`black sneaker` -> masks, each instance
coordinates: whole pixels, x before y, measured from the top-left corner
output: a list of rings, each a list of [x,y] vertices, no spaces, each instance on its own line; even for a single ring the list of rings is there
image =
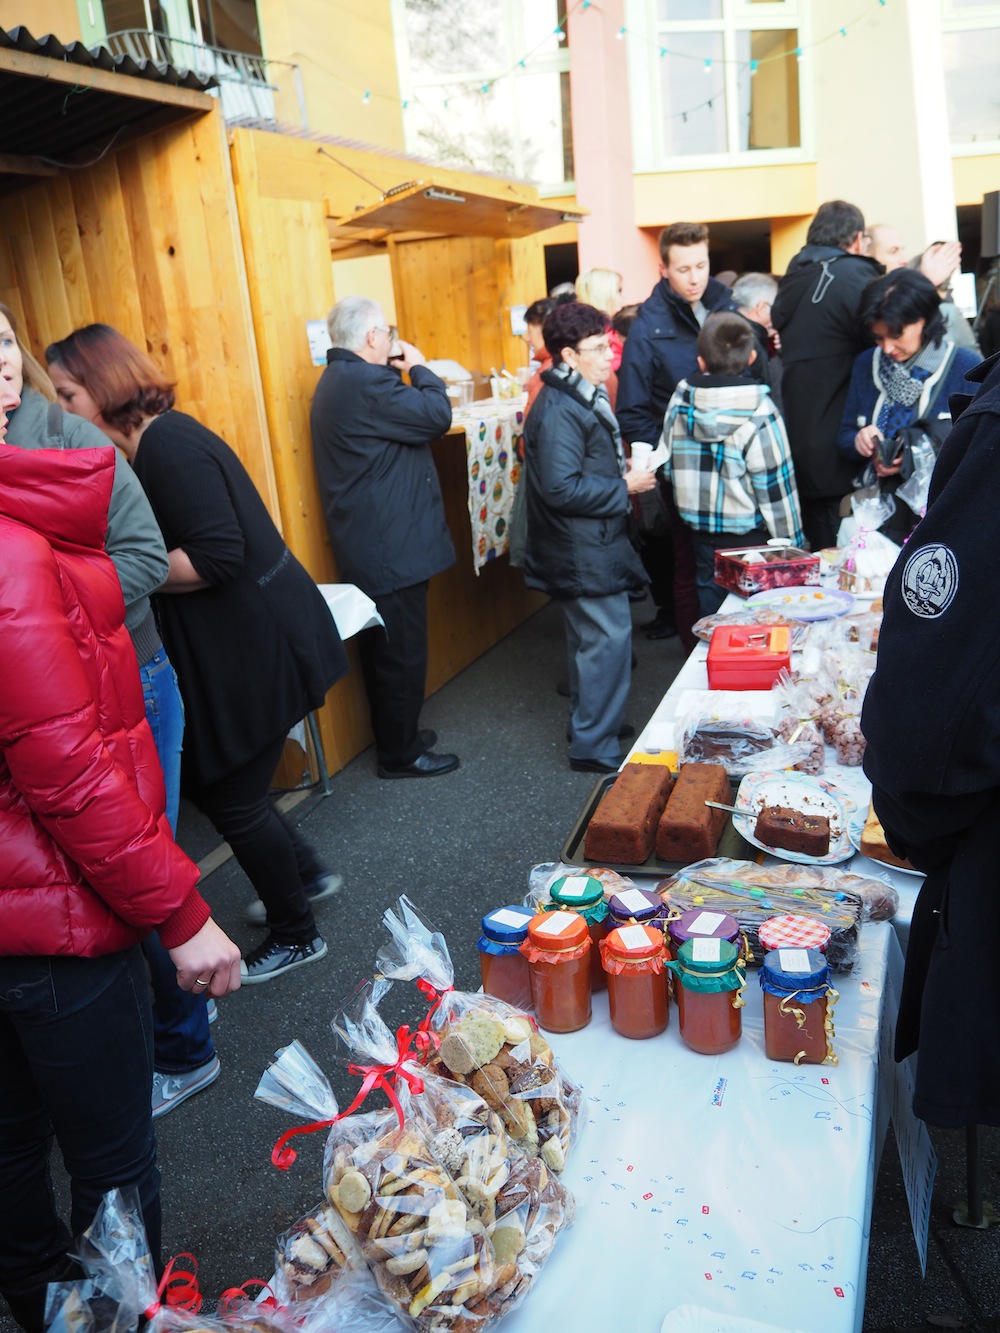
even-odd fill
[[[243,985],[266,982],[296,968],[321,959],[327,955],[327,946],[322,937],[317,936],[309,943],[292,943],[284,944],[270,936],[241,961],[241,980]]]
[[[304,885],[305,894],[311,905],[339,893],[343,885],[343,877],[337,873],[328,871],[311,883]],[[264,926],[268,923],[265,905],[259,897],[249,903],[244,913],[244,920],[247,924],[255,926]]]

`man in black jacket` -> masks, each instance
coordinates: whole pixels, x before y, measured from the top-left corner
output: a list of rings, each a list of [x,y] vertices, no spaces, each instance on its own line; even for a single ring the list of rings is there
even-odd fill
[[[872,343],[858,316],[865,286],[884,272],[882,265],[864,255],[865,229],[863,214],[853,205],[836,199],[822,204],[809,227],[806,246],[794,257],[781,281],[772,310],[772,320],[781,337],[783,409],[794,461],[805,535],[813,550],[835,545],[841,498],[852,490],[857,467],[839,453],[836,442],[854,359]]]
[[[342,578],[356,585],[374,599],[386,628],[364,631],[358,641],[376,746],[380,778],[433,777],[458,768],[458,756],[429,752],[433,739],[418,729],[427,670],[427,591],[429,578],[453,565],[456,559],[430,443],[451,427],[451,409],[444,382],[429,369],[416,347],[402,341],[390,367],[391,334],[380,305],[365,297],[349,297],[334,305],[327,319],[332,346],[312,404],[311,425],[315,465],[330,538]],[[404,384],[399,371],[409,372],[411,385]]]
[[[980,391],[958,416],[959,395],[950,399],[956,424],[940,452],[931,485],[926,515],[911,535],[887,581],[876,671],[868,688],[861,722],[868,743],[863,767],[873,784],[873,802],[891,848],[927,874],[913,911],[896,1035],[896,1059],[918,1050],[914,1110],[919,1117],[937,1125],[1000,1124],[1000,1050],[994,1018],[996,977],[993,956],[1000,926],[1000,866],[995,849],[1000,815],[1000,620],[994,612],[996,577],[993,557],[1000,430],[1000,355],[968,372]]]

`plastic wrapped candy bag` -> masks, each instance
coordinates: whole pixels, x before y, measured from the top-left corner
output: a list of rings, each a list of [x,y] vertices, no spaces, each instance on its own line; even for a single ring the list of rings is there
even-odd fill
[[[421,1026],[438,1040],[437,1050],[426,1066],[432,1071],[470,1086],[502,1117],[510,1141],[528,1156],[540,1156],[548,1168],[560,1173],[575,1136],[581,1090],[559,1069],[549,1043],[539,1034],[532,1019],[492,996],[454,991],[454,970],[444,937],[428,924],[409,900],[401,896],[395,908],[384,912],[383,922],[392,938],[379,952],[377,961],[381,974],[388,979],[412,979],[433,1002]]]
[[[808,687],[790,678],[785,672],[772,688],[781,703],[778,731],[779,736],[789,745],[803,744],[808,746],[808,753],[794,765],[795,770],[814,775],[823,773],[825,766],[825,745],[819,724],[819,707],[812,698]]]
[[[855,526],[853,533],[842,545],[837,584],[843,589],[858,594],[879,594],[884,590],[886,579],[899,555],[899,547],[878,530],[892,515],[895,509],[895,499],[874,489],[858,491],[850,497]]]
[[[528,890],[522,901],[524,906],[540,911],[550,902],[550,888],[557,879],[580,874],[580,867],[563,863],[541,863],[530,868],[528,879]],[[606,868],[588,866],[585,873],[589,877],[599,880],[603,884],[605,901],[609,901],[611,897],[637,887],[635,881],[628,876]]]
[[[488,1082],[482,1087],[485,1097],[466,1084],[420,1068],[408,1058],[411,1044],[434,1046],[427,1034],[411,1034],[405,1027],[394,1037],[382,1021],[372,1001],[372,990],[366,983],[334,1021],[334,1028],[360,1068],[398,1063],[400,1076],[394,1080],[395,1094],[407,1130],[417,1130],[437,1162],[454,1181],[465,1209],[465,1223],[471,1235],[483,1231],[491,1246],[495,1265],[491,1284],[472,1301],[471,1311],[479,1318],[494,1318],[506,1313],[524,1296],[554,1246],[557,1233],[573,1220],[574,1200],[539,1158],[523,1155],[506,1135],[501,1105]],[[380,1242],[397,1266],[409,1263],[420,1227]]]

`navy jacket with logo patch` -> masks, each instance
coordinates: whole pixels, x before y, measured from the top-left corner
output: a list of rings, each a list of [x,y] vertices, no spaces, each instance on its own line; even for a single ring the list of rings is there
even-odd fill
[[[889,792],[961,795],[1000,787],[1000,563],[997,558],[997,497],[1000,492],[1000,353],[969,372],[968,378],[982,387],[960,416],[941,453],[933,476],[927,512],[905,545],[886,585],[877,667],[867,693],[861,725],[868,742],[864,768],[874,785]]]

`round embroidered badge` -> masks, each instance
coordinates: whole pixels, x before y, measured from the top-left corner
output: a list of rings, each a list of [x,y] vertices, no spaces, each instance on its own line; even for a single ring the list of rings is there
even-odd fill
[[[934,618],[946,611],[955,597],[959,583],[959,571],[957,558],[951,549],[942,545],[928,545],[918,549],[907,561],[902,577],[901,592],[907,606],[912,613],[923,618]]]

